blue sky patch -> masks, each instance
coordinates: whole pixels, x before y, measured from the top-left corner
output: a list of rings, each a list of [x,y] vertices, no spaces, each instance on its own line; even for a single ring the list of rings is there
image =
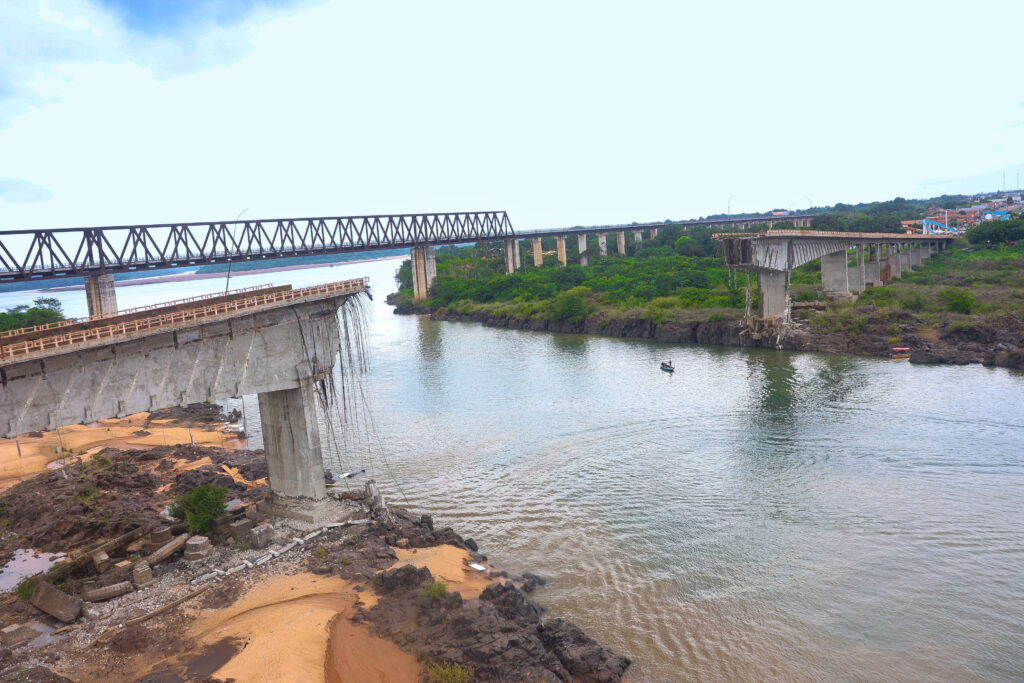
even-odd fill
[[[130,28],[150,35],[174,33],[190,27],[211,23],[222,25],[229,25],[244,20],[255,10],[261,7],[281,7],[296,4],[297,0],[203,0],[176,0],[172,2],[165,0],[98,0],[99,4],[115,11]]]

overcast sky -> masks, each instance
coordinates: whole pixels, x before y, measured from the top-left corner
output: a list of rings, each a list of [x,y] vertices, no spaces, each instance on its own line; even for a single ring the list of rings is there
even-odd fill
[[[246,218],[505,209],[518,229],[699,217],[725,211],[730,197],[733,212],[991,190],[1014,186],[1024,169],[1024,91],[1019,33],[1024,24],[1024,2],[678,2],[370,2],[198,0],[1,0],[0,5],[0,229],[231,219],[247,208]]]

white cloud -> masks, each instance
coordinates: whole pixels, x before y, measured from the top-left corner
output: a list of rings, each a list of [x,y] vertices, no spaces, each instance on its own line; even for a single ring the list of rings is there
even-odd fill
[[[0,202],[17,203],[29,203],[45,201],[53,197],[53,192],[24,178],[0,178]]]
[[[18,17],[29,24],[23,52],[6,44],[12,31],[0,28],[4,65],[13,60],[19,112],[0,134],[0,175],[32,178],[54,190],[52,200],[3,212],[0,228],[233,218],[244,207],[249,217],[506,208],[518,228],[688,217],[722,212],[730,195],[734,212],[827,203],[928,194],[929,178],[973,178],[1024,161],[1024,128],[1006,128],[1019,118],[1018,98],[1004,76],[984,66],[1010,58],[1012,45],[992,40],[981,19],[955,17],[962,42],[956,51],[920,51],[916,38],[947,31],[954,17],[930,5],[900,7],[751,4],[743,8],[677,4],[526,3],[514,5],[336,2],[286,13],[261,14],[233,27],[206,26],[178,38],[144,38],[87,2],[48,2],[66,17],[82,16],[102,37],[38,20],[35,6]],[[1010,8],[1005,19],[1024,18],[1024,8]]]

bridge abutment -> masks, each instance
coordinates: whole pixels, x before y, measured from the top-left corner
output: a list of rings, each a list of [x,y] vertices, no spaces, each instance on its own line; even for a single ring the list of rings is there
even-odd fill
[[[758,276],[758,313],[761,318],[773,317],[784,320],[789,320],[790,297],[789,292],[790,278],[788,272],[772,271],[759,271]]]
[[[84,276],[84,283],[89,315],[89,317],[114,314],[117,310],[114,276],[108,272],[103,274]]]

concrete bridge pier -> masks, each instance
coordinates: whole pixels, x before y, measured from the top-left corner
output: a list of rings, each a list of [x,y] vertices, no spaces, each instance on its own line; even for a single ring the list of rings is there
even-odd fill
[[[428,292],[436,276],[436,252],[432,246],[412,247],[411,255],[414,295],[414,300],[425,300],[428,296]]]
[[[620,255],[625,255],[626,251],[625,240],[625,233],[622,231],[618,231],[616,234],[616,239],[617,253]]]
[[[516,240],[512,239],[506,239],[504,242],[504,252],[505,268],[506,274],[511,274],[516,271],[517,261],[516,257],[518,250],[518,245]]]
[[[556,249],[559,262],[563,267],[567,265],[566,248],[566,236],[556,236]]]
[[[790,302],[789,290],[790,286],[790,277],[788,272],[762,270],[758,272],[758,315],[762,318],[774,317],[788,322],[790,316],[789,312]]]
[[[847,250],[845,250],[821,256],[821,273],[823,288],[827,297],[843,299],[850,298],[851,294],[850,288]]]
[[[902,274],[902,261],[898,249],[898,245],[894,243],[887,244],[888,254],[888,258],[890,269],[890,275],[891,279],[899,278]]]
[[[901,273],[912,272],[913,268],[911,257],[911,245],[902,244],[897,248],[900,254],[901,266]]]
[[[657,237],[658,233],[658,229],[653,227],[650,231],[650,238],[653,239]]]
[[[598,233],[597,236],[599,253],[602,257],[607,255],[607,233]]]
[[[918,267],[922,265],[923,257],[923,251],[920,245],[910,245],[910,251],[911,265],[914,267]]]
[[[589,261],[587,251],[587,235],[582,233],[577,235],[578,248],[579,254],[579,264],[584,267],[588,265]]]
[[[258,399],[268,471],[268,482],[276,498],[307,498],[316,501],[326,499],[326,486],[312,379],[307,379],[298,388],[258,393]]]
[[[865,270],[864,281],[865,287],[870,286],[882,286],[881,271],[881,249],[879,244],[867,244],[868,253],[865,265]]]
[[[642,236],[642,230],[633,231],[634,239],[636,243],[638,249],[642,241],[643,237]]]
[[[864,291],[866,284],[865,244],[858,244],[855,246],[856,252],[856,265],[848,269],[848,276],[849,292],[856,294]]]
[[[541,267],[543,263],[542,238],[538,237],[534,237],[532,241],[533,262],[535,267]]]
[[[113,274],[101,273],[103,274],[84,276],[84,284],[87,301],[89,316],[109,315],[117,312],[117,308],[114,278]]]

